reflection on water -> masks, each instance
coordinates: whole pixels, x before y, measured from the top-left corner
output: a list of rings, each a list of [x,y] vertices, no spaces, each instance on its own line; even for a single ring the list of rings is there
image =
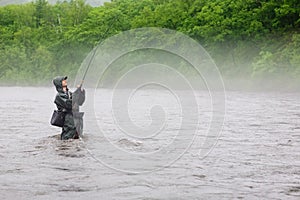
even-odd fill
[[[54,108],[53,100],[55,93],[54,88],[0,88],[0,119],[1,123],[0,156],[0,191],[1,199],[30,199],[34,198],[43,199],[230,199],[234,198],[259,199],[299,199],[300,195],[300,110],[300,93],[283,93],[227,92],[227,111],[223,131],[215,148],[205,159],[199,159],[197,151],[200,146],[194,145],[176,162],[170,166],[161,170],[150,173],[138,174],[123,173],[106,167],[96,160],[102,156],[106,156],[105,152],[97,152],[97,146],[101,145],[101,141],[95,133],[89,131],[88,122],[85,122],[85,136],[82,140],[58,141],[60,129],[49,126],[49,119]],[[138,139],[129,139],[125,137],[118,137],[118,130],[115,130],[112,124],[108,123],[105,126],[112,134],[110,139],[114,145],[125,150],[142,153],[159,148],[157,145],[163,138],[145,142]],[[115,156],[111,158],[116,163],[124,158]],[[149,97],[155,96],[154,91],[149,91]],[[106,116],[102,116],[104,121]],[[146,122],[136,122],[142,124]]]

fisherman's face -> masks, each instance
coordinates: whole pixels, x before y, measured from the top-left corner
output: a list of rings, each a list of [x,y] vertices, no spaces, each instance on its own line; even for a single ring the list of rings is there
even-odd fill
[[[67,80],[63,80],[62,83],[62,87],[67,87]]]

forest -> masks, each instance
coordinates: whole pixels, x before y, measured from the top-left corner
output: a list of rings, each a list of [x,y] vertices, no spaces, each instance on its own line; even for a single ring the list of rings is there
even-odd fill
[[[16,5],[7,5],[0,8],[0,85],[50,85],[53,77],[64,74],[74,77],[81,64],[90,51],[100,42],[111,36],[127,30],[143,27],[160,27],[178,31],[189,36],[201,44],[209,53],[216,63],[224,79],[231,80],[243,79],[259,83],[265,80],[272,80],[269,84],[279,84],[289,82],[299,85],[300,71],[300,0],[160,0],[113,0],[97,7],[90,6],[83,0],[59,1],[55,4],[50,4],[45,0],[37,0],[31,3]]]

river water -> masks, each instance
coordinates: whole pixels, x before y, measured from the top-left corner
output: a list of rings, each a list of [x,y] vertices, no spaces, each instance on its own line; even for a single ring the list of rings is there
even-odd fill
[[[149,124],[147,119],[155,118],[155,115],[145,114],[145,104],[149,105],[147,101],[138,101],[143,97],[149,101],[161,101],[161,105],[170,108],[167,134],[151,138],[144,139],[135,137],[124,136],[110,119],[111,112],[106,105],[110,100],[105,94],[110,94],[110,90],[98,90],[101,97],[97,103],[100,115],[96,117],[103,132],[108,134],[99,136],[89,119],[90,112],[84,106],[85,118],[84,137],[80,140],[61,141],[57,139],[61,129],[50,126],[49,121],[52,112],[55,107],[53,103],[55,92],[53,88],[39,88],[1,87],[0,92],[0,119],[1,123],[0,156],[0,193],[1,199],[300,199],[300,93],[254,92],[247,92],[227,91],[226,108],[223,129],[219,136],[214,139],[216,143],[207,156],[201,157],[198,153],[202,146],[197,143],[188,148],[179,145],[169,152],[156,153],[154,158],[146,152],[153,152],[159,149],[159,145],[173,145],[173,134],[180,129],[178,107],[170,107],[174,102],[168,100],[164,91],[147,90],[140,93],[130,114],[134,122],[141,127],[145,127]],[[119,153],[114,154],[114,148],[118,148],[132,156],[132,163],[129,157],[123,157]],[[174,155],[184,153],[169,164],[165,162]],[[204,124],[209,115],[204,109],[201,115]],[[200,99],[207,94],[200,91],[196,98]],[[149,167],[154,170],[142,171],[144,166]],[[188,127],[185,131],[188,140],[190,130]],[[149,155],[149,164],[144,164]],[[136,157],[140,152],[142,157]],[[106,146],[110,143],[113,148]],[[208,128],[204,125],[200,128]]]

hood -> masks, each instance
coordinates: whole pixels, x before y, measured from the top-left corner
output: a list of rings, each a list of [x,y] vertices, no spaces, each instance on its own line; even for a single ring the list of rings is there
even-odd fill
[[[62,83],[62,81],[67,79],[67,76],[57,76],[59,77],[55,77],[53,80],[53,83],[56,88],[57,91],[59,92],[63,92]]]

